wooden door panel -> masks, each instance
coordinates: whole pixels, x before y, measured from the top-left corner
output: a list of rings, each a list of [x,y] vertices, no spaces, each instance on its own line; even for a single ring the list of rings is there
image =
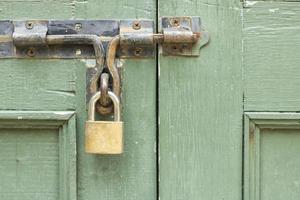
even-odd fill
[[[44,130],[2,129],[0,132],[0,150],[1,154],[0,159],[1,160],[0,169],[1,190],[0,195],[1,199],[40,199],[45,197],[45,199],[54,200],[58,199],[59,193],[59,164],[58,133],[54,130],[49,129]]]
[[[261,143],[260,152],[261,152],[260,157],[261,168],[259,170],[261,173],[260,193],[261,199],[270,199],[277,200],[286,199],[295,200],[299,199],[299,195],[300,173],[299,169],[300,165],[299,159],[297,159],[300,152],[300,129],[277,129],[275,130],[262,130],[260,139]]]
[[[273,200],[289,199],[294,200],[299,199],[299,194],[300,172],[299,173],[300,162],[298,158],[300,151],[300,128],[299,123],[300,115],[296,113],[246,113],[245,120],[245,182],[245,200],[260,200],[275,199]]]
[[[71,60],[56,59],[52,60],[22,60],[12,59],[10,60],[1,60],[1,71],[6,72],[0,74],[0,110],[53,110],[57,111],[71,110],[76,112],[77,150],[77,193],[78,199],[91,200],[102,198],[112,200],[139,199],[152,200],[156,199],[156,121],[156,59],[136,60],[118,60],[124,82],[122,88],[123,115],[125,140],[125,151],[123,155],[117,156],[109,156],[89,155],[84,152],[84,125],[86,118],[86,70],[93,62],[85,59]],[[112,0],[91,0],[87,1],[83,0],[72,1],[67,0],[16,1],[0,1],[0,19],[17,19],[21,20],[32,19],[124,19],[145,18],[155,20],[156,10],[156,0],[139,1],[131,0],[126,1]]]
[[[245,86],[244,101],[246,111],[299,111],[300,106],[299,95],[299,89],[300,81],[299,77],[300,71],[299,65],[300,61],[300,55],[299,51],[300,47],[300,3],[292,2],[246,1],[243,16],[244,21],[243,36],[243,53],[244,85]]]
[[[49,112],[27,111],[0,111],[0,199],[12,199],[17,200],[21,199],[36,200],[40,199],[55,200],[76,200],[76,126],[75,117],[74,112]]]
[[[170,0],[159,0],[159,16],[183,16],[188,15],[201,17],[202,23],[211,35],[210,43],[205,47],[201,49],[200,57],[190,58],[160,56],[159,61],[160,66],[159,87],[159,113],[160,117],[159,134],[160,181],[159,194],[161,200],[180,200],[184,199],[195,200],[203,199],[212,200],[241,200],[242,184],[242,120],[243,108],[241,54],[241,30],[242,26],[241,19],[241,5],[239,0],[215,0],[211,1],[203,0],[192,1]]]
[[[243,66],[244,88],[244,107],[245,111],[262,111],[260,112],[247,112],[245,119],[245,128],[244,185],[244,194],[245,200],[288,199],[299,199],[299,169],[300,163],[298,157],[300,150],[299,114],[295,113],[299,110],[300,103],[299,88],[300,83],[298,77],[300,73],[299,68],[300,58],[299,54],[300,44],[300,23],[299,19],[300,13],[300,5],[298,0],[294,1],[245,1],[244,5],[243,20],[244,24],[243,29]],[[275,111],[287,111],[285,112],[273,112]]]

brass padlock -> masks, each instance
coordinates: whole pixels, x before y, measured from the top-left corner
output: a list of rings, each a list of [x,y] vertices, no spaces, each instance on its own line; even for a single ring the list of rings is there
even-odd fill
[[[108,94],[112,101],[114,105],[114,121],[95,121],[95,107],[97,102],[101,96],[101,92],[98,92],[94,95],[92,97],[89,103],[88,114],[88,120],[85,125],[85,150],[87,153],[100,154],[121,154],[123,151],[123,122],[120,121],[120,102],[118,97],[112,92],[108,90]]]

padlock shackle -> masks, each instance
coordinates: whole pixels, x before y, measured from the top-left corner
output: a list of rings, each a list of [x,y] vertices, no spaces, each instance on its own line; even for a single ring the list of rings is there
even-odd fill
[[[95,110],[96,102],[100,99],[101,95],[101,93],[102,92],[98,91],[91,97],[88,108],[88,120],[91,121],[95,121]],[[114,121],[119,121],[121,120],[120,107],[120,102],[119,98],[113,93],[114,92],[108,91],[108,95],[112,101],[114,105]]]

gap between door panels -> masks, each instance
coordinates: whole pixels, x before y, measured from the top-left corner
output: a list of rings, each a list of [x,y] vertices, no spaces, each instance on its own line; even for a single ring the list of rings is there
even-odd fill
[[[159,53],[158,44],[156,44],[156,85],[156,199],[159,200],[159,175],[160,177],[159,170],[159,69]],[[155,21],[156,21],[155,25],[156,33],[158,30],[159,8],[159,0],[155,0],[156,2],[156,12]]]

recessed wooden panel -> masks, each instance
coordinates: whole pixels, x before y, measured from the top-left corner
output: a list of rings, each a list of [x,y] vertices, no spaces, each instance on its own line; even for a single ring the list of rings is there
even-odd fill
[[[75,117],[73,112],[54,112],[6,111],[0,111],[0,199],[29,200],[38,200],[42,199],[53,200],[76,200],[76,144]]]
[[[300,174],[299,168],[300,166],[300,162],[298,158],[300,153],[300,114],[292,113],[247,113],[245,117],[245,179],[244,187],[245,200],[280,200],[284,199],[295,200],[299,200]]]
[[[40,199],[57,200],[59,195],[59,148],[58,130],[50,129],[39,130],[35,129],[28,130],[24,129],[0,129],[0,199],[33,199],[31,200]]]

